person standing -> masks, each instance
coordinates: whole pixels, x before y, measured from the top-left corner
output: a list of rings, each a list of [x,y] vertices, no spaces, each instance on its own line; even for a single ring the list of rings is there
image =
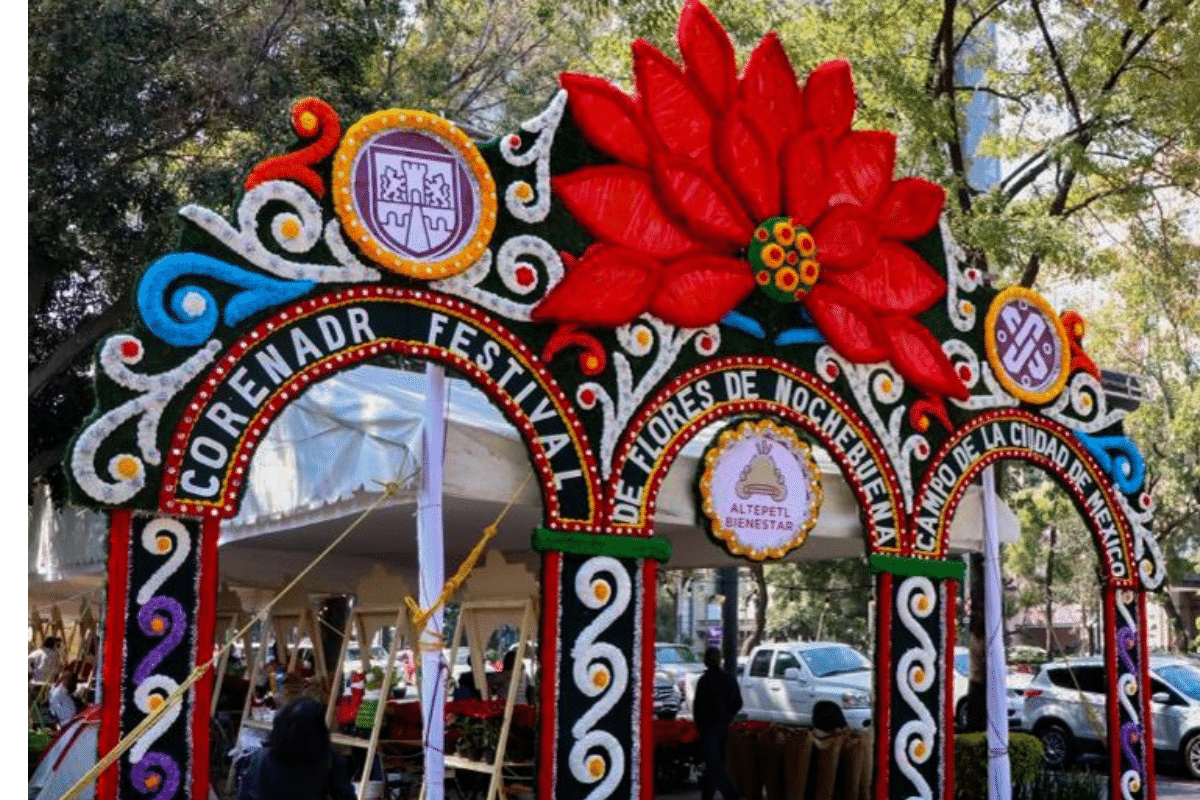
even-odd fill
[[[721,668],[721,651],[714,646],[705,650],[704,661],[706,669],[697,682],[692,705],[693,719],[699,734],[704,766],[700,780],[701,800],[712,800],[718,788],[725,800],[737,800],[739,796],[726,768],[726,755],[730,725],[742,707],[743,701],[736,678]]]
[[[267,744],[253,756],[238,793],[239,800],[353,800],[356,796],[351,785],[346,760],[331,747],[329,730],[325,722],[323,704],[308,696],[300,696],[276,713]]]
[[[69,670],[64,670],[60,674],[49,695],[48,703],[50,713],[59,728],[63,727],[78,713],[78,706],[75,700],[74,693],[77,687],[77,679],[75,673]]]
[[[41,685],[53,681],[57,676],[61,666],[61,658],[59,650],[60,640],[55,636],[47,636],[39,649],[29,654],[28,659],[28,671],[30,683]]]

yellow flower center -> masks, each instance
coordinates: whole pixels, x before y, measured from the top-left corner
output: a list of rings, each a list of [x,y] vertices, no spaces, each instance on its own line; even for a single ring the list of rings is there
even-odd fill
[[[790,217],[773,217],[761,223],[755,230],[747,249],[747,258],[751,265],[756,283],[771,298],[780,302],[797,302],[803,300],[819,277],[820,267],[816,257],[816,243],[811,233]]]

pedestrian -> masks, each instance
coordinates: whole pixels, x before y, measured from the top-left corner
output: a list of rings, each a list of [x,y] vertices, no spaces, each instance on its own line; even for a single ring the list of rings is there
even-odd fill
[[[699,734],[704,767],[700,780],[701,800],[713,800],[718,788],[724,800],[737,800],[739,796],[726,768],[726,754],[730,725],[744,703],[735,677],[721,668],[721,651],[714,647],[708,647],[704,655],[705,671],[697,681],[692,705],[693,719]]]
[[[267,744],[254,755],[241,783],[237,800],[353,800],[356,796],[351,784],[345,759],[332,749],[323,704],[309,696],[300,696],[276,713]]]
[[[61,666],[61,657],[59,649],[60,641],[57,636],[46,636],[43,641],[41,647],[28,655],[28,672],[30,683],[41,685],[54,680],[57,676]]]
[[[48,702],[50,714],[59,728],[63,727],[77,714],[79,709],[74,696],[77,686],[76,674],[70,670],[62,671],[50,692]]]
[[[472,672],[468,670],[461,675],[454,690],[452,699],[455,701],[466,700],[481,700],[481,694],[476,685],[474,676]]]
[[[489,683],[490,687],[494,686],[491,693],[493,699],[506,699],[508,695],[516,667],[516,648],[507,651],[502,662],[502,670],[496,674],[493,681]],[[527,674],[523,669],[515,703],[526,703],[531,701],[530,692],[530,686]]]

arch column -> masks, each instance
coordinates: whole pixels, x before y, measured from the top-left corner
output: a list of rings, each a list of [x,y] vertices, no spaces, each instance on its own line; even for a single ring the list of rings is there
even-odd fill
[[[1102,588],[1105,640],[1104,652],[1110,692],[1106,707],[1111,795],[1136,799],[1156,797],[1152,721],[1150,710],[1151,685],[1149,677],[1148,648],[1145,607],[1146,601],[1145,589],[1120,586],[1110,579]]]
[[[189,678],[195,667],[212,659],[217,589],[218,520],[136,513],[125,509],[110,511],[110,541],[102,684],[102,704],[98,751],[107,754]],[[115,800],[119,797],[207,797],[209,792],[209,714],[213,677],[211,671],[188,689],[179,703],[170,709],[96,781],[99,800]]]
[[[539,796],[559,800],[620,798],[653,799],[653,743],[652,716],[657,562],[670,559],[670,543],[656,537],[637,537],[537,529],[533,536],[533,548],[542,554],[541,597],[541,641],[548,644],[540,649]]]
[[[876,574],[875,703],[874,719],[876,776],[875,799],[952,798],[953,753],[952,660],[957,591],[965,569],[963,563],[876,554],[868,560]]]

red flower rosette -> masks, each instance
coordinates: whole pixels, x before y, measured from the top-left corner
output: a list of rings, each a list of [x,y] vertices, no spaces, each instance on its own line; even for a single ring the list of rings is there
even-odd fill
[[[851,130],[857,100],[849,63],[838,59],[817,66],[801,85],[776,34],[764,36],[738,75],[732,43],[722,26],[700,0],[686,1],[677,27],[682,66],[645,41],[633,42],[634,97],[599,77],[570,73],[561,75],[573,118],[588,142],[615,162],[588,166],[552,179],[554,195],[596,242],[577,258],[565,252],[566,274],[533,311],[532,318],[577,327],[612,328],[648,312],[682,328],[702,327],[719,321],[759,286],[774,300],[803,303],[824,339],[845,358],[858,364],[888,360],[907,381],[932,398],[968,396],[938,341],[915,319],[945,296],[946,281],[907,244],[926,235],[937,224],[945,194],[938,185],[916,177],[894,178],[895,136],[887,131]]]

